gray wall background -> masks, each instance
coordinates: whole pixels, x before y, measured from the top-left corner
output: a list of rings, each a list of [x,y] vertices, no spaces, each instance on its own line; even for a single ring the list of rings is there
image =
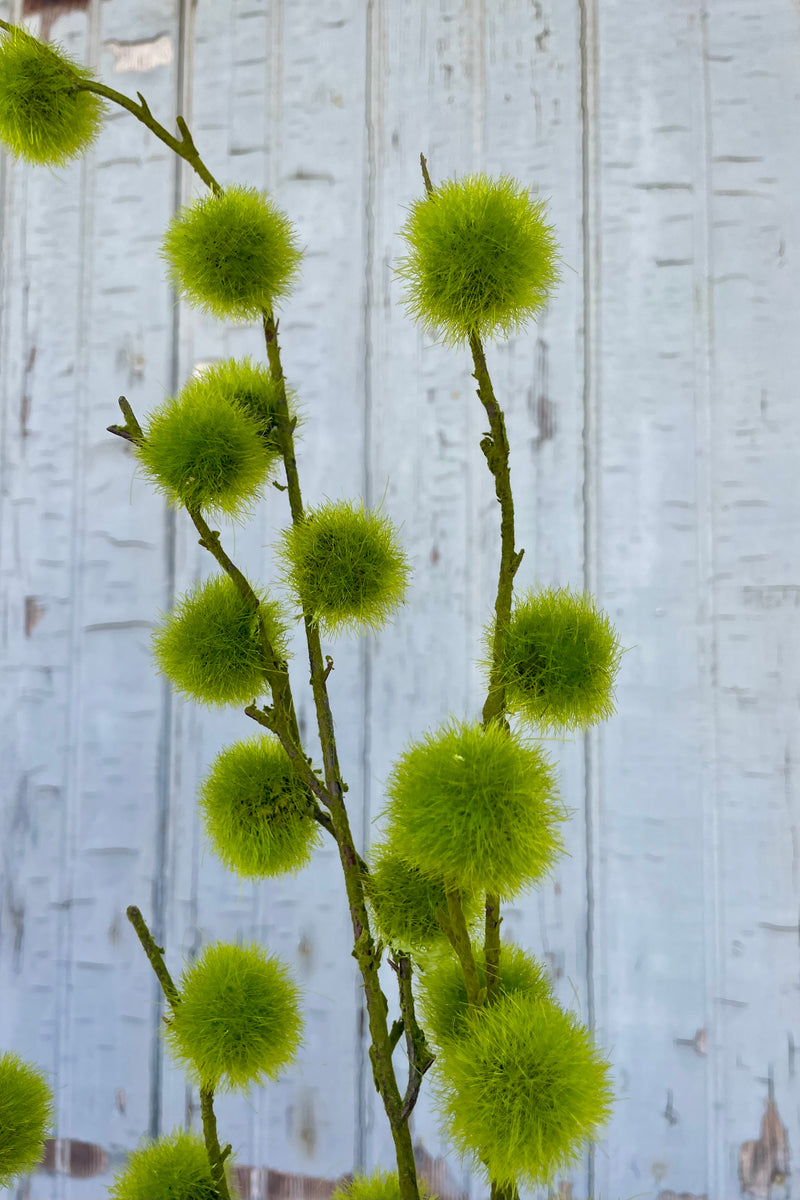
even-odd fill
[[[560,289],[536,327],[486,352],[509,432],[519,547],[526,553],[515,583],[574,585],[594,592],[625,644],[614,718],[590,732],[546,743],[558,762],[570,850],[551,883],[506,909],[504,932],[548,960],[561,1000],[588,1021],[611,1056],[620,1099],[606,1138],[550,1191],[553,1198],[796,1196],[800,1133],[798,684],[800,371],[800,5],[784,0],[236,0],[86,0],[46,5],[25,1],[25,18],[131,97],[140,89],[165,126],[182,110],[214,175],[268,189],[295,222],[307,251],[301,282],[280,315],[285,370],[308,418],[297,451],[305,503],[363,496],[398,523],[415,569],[408,605],[382,634],[324,644],[336,662],[329,684],[353,825],[362,846],[383,803],[383,781],[406,743],[454,715],[478,719],[484,691],[474,658],[493,603],[499,554],[499,510],[479,442],[485,423],[465,355],[429,343],[405,317],[390,269],[407,204],[421,193],[420,150],[435,180],[473,170],[512,174],[548,198],[567,267]],[[324,1183],[359,1163],[392,1165],[389,1133],[369,1076],[341,875],[332,843],[301,876],[250,886],[227,874],[202,842],[194,789],[220,747],[255,730],[237,710],[207,711],[171,697],[150,661],[147,638],[160,609],[210,567],[185,511],[170,515],[135,469],[127,445],[106,432],[124,392],[140,417],[178,388],[199,363],[246,353],[264,356],[258,328],[225,326],[174,302],[156,251],[170,214],[204,187],[133,117],[114,107],[93,153],[63,170],[31,169],[2,157],[1,474],[0,1041],[51,1072],[59,1120],[45,1168],[10,1195],[88,1200],[105,1195],[114,1169],[145,1132],[200,1125],[198,1096],[159,1051],[156,983],[124,914],[136,902],[164,944],[173,973],[208,940],[257,938],[290,961],[307,994],[307,1042],[297,1066],[269,1089],[217,1101],[221,1136],[233,1144],[249,1196],[326,1195]],[[275,491],[248,529],[225,535],[238,564],[262,584],[274,578],[269,544],[290,520],[284,494]],[[441,1139],[427,1098],[413,1117],[417,1149],[444,1197],[482,1193]],[[291,671],[300,723],[319,761],[304,637],[297,627]],[[23,0],[0,0],[3,18],[23,19]]]

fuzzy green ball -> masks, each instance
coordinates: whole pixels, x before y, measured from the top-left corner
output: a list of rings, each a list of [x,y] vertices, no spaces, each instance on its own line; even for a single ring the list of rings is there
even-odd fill
[[[77,82],[95,79],[92,73],[76,62],[60,46],[46,45],[17,26],[11,33],[0,33],[0,139],[12,155],[38,165],[62,166],[88,149],[98,136],[107,104],[97,95],[88,91],[74,89]]]
[[[289,418],[295,421],[294,437],[305,422],[299,409],[295,391],[287,387],[284,380],[276,381],[267,367],[247,356],[236,358],[229,358],[205,366],[201,373],[192,377],[184,386],[181,395],[203,396],[211,390],[228,402],[245,410],[259,424],[259,434],[268,457],[277,457],[283,453],[277,433],[278,417],[282,393],[285,391]]]
[[[207,946],[199,958],[183,973],[179,987],[180,1000],[166,1020],[165,1039],[171,1051],[198,1085],[211,1085],[217,1090],[245,1090],[277,1077],[294,1059],[301,1043],[303,1024],[299,1008],[301,995],[282,961],[265,953],[255,942],[245,946],[218,943]]]
[[[204,1141],[199,1136],[176,1130],[132,1152],[124,1169],[115,1175],[109,1194],[115,1200],[177,1200],[218,1200],[219,1193],[214,1182]],[[230,1158],[225,1161],[225,1172],[230,1194],[234,1198],[239,1196]]]
[[[189,381],[179,394],[151,413],[144,427],[144,441],[135,445],[134,453],[148,476],[173,505],[179,505],[211,515],[224,514],[235,521],[250,515],[255,503],[262,498],[264,485],[280,458],[279,450],[267,448],[261,435],[263,423],[250,411],[218,387],[214,378],[205,374]]]
[[[280,542],[274,546],[276,556],[284,562],[283,581],[299,599],[303,608],[333,636],[344,630],[357,631],[366,624],[375,631],[403,604],[411,569],[391,521],[376,511],[367,511],[362,502],[330,502],[308,512],[304,521],[283,531]]]
[[[365,890],[379,936],[389,945],[406,952],[429,948],[447,939],[437,919],[440,912],[446,917],[448,910],[446,889],[442,879],[426,877],[406,863],[387,846],[374,846],[371,851],[370,873],[365,882]],[[462,902],[468,926],[474,924],[479,911],[479,899],[474,896],[463,896]]]
[[[510,993],[470,1017],[464,1037],[444,1043],[437,1061],[437,1102],[445,1122],[446,1133],[461,1152],[472,1154],[476,1168],[484,1165],[498,1184],[521,1180],[533,1187],[550,1182],[555,1172],[571,1166],[610,1115],[613,1100],[609,1065],[593,1042],[590,1033],[572,1014],[529,993]]]
[[[623,652],[608,617],[597,609],[590,593],[573,593],[567,588],[549,588],[537,591],[530,589],[518,597],[502,636],[499,657],[499,678],[506,691],[506,707],[526,721],[543,729],[582,729],[614,715],[613,684]],[[484,633],[485,658],[480,659],[487,681],[491,678],[492,650],[495,622]]]
[[[265,691],[268,685],[262,657],[258,614],[254,613],[228,575],[220,574],[198,582],[178,599],[173,609],[164,614],[152,637],[152,650],[158,669],[167,676],[176,690],[203,705],[248,704]],[[269,641],[280,659],[287,656],[287,623],[283,620],[279,603],[262,594],[260,611]]]
[[[444,182],[410,206],[410,217],[400,233],[410,247],[410,255],[397,261],[395,272],[408,283],[405,302],[409,314],[435,336],[454,346],[465,341],[474,333],[482,337],[508,337],[544,308],[560,277],[556,264],[558,246],[551,226],[545,222],[545,202],[530,200],[527,189],[505,175],[496,180],[483,175],[472,175]]]
[[[447,954],[426,967],[420,978],[419,1010],[424,1029],[438,1045],[464,1035],[470,1010],[463,971],[457,958]],[[516,945],[503,941],[501,949],[499,978],[490,1003],[496,1003],[504,994],[525,993],[539,1000],[552,999],[552,989],[549,976],[543,965]],[[475,956],[480,988],[486,987],[485,950]]]
[[[207,836],[216,854],[228,868],[245,878],[261,878],[299,870],[309,863],[313,850],[320,844],[319,827],[309,812],[312,795],[297,773],[279,741],[273,736],[256,734],[225,749],[217,756],[199,791],[200,806]]]
[[[340,1184],[331,1195],[331,1200],[403,1200],[398,1173],[376,1170],[368,1175],[362,1174],[356,1175],[348,1184]],[[429,1191],[425,1181],[418,1177],[420,1192],[420,1200],[438,1200],[438,1197]]]
[[[0,1056],[0,1187],[7,1188],[15,1177],[32,1172],[42,1160],[45,1140],[53,1128],[54,1116],[53,1094],[45,1079],[44,1072],[37,1067],[25,1062],[12,1051]]]
[[[527,745],[493,721],[485,730],[480,724],[460,722],[450,717],[449,725],[410,746],[391,770],[386,789],[388,795],[386,839],[405,863],[466,893],[491,892],[508,899],[524,887],[543,878],[564,848],[557,826],[565,817],[557,801],[556,769],[539,747]]]
[[[253,187],[232,185],[220,193],[201,198],[182,208],[170,222],[162,242],[162,256],[168,264],[168,277],[177,289],[190,303],[223,320],[246,321],[258,319],[281,298],[288,295],[295,280],[302,255],[291,222],[266,196]]]

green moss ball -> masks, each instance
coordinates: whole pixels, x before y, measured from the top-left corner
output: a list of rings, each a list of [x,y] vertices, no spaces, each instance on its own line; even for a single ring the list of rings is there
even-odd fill
[[[235,521],[250,515],[256,502],[263,497],[264,483],[273,472],[279,458],[277,450],[268,451],[261,436],[262,424],[249,410],[232,401],[204,375],[189,382],[181,392],[151,413],[145,425],[143,442],[135,444],[134,451],[146,474],[173,505],[182,505],[210,516],[222,513]]]
[[[152,1200],[156,1197],[171,1200],[218,1200],[219,1193],[214,1182],[204,1141],[201,1137],[179,1130],[160,1138],[132,1152],[124,1169],[115,1175],[109,1194],[115,1200]],[[238,1197],[231,1160],[225,1161],[225,1173],[231,1197]]]
[[[463,1036],[470,1011],[463,972],[459,960],[448,954],[427,967],[421,975],[419,1006],[423,1026],[437,1044],[441,1045],[450,1040]],[[546,969],[532,956],[513,944],[504,942],[501,949],[499,978],[493,991],[491,1003],[495,1003],[505,994],[524,993],[541,1000],[552,998],[551,982]],[[486,986],[485,952],[476,955],[476,964],[481,988]]]
[[[409,218],[401,232],[411,252],[396,263],[395,271],[407,284],[405,299],[408,312],[434,336],[440,336],[446,344],[457,345],[475,333],[481,337],[508,337],[544,308],[560,277],[556,264],[558,248],[552,227],[545,221],[545,204],[531,199],[526,188],[507,176],[495,180],[482,174],[446,181],[411,205]]]
[[[18,27],[10,33],[0,32],[0,139],[12,155],[37,165],[62,166],[88,149],[98,136],[107,104],[98,95],[86,90],[74,91],[76,83],[94,78],[91,72],[72,60],[60,46],[46,45]]]
[[[485,731],[480,724],[459,722],[452,718],[446,727],[410,746],[392,768],[387,784],[386,839],[400,858],[426,876],[445,879],[446,885],[470,893],[491,891],[507,899],[544,876],[564,848],[557,826],[565,817],[557,800],[556,769],[539,747],[529,746],[492,721]]]
[[[511,993],[470,1017],[464,1037],[444,1043],[436,1065],[437,1102],[444,1118],[446,1132],[460,1151],[471,1155],[477,1169],[484,1165],[497,1183],[506,1184],[513,1180],[535,1187],[551,1182],[555,1173],[572,1166],[609,1117],[613,1100],[609,1066],[594,1044],[588,1030],[570,1013],[529,993]]]
[[[43,1158],[45,1138],[53,1131],[54,1115],[53,1094],[45,1079],[44,1072],[35,1066],[25,1062],[12,1051],[0,1056],[0,1187],[7,1188],[16,1177],[33,1171]]]
[[[331,1200],[403,1200],[398,1173],[377,1170],[368,1175],[358,1174],[348,1184],[339,1184],[332,1194]],[[437,1196],[430,1192],[424,1180],[418,1178],[420,1200],[438,1200]]]
[[[172,610],[165,614],[152,636],[153,655],[158,669],[167,676],[176,690],[204,706],[252,703],[268,686],[263,663],[258,618],[227,574],[220,574],[198,582],[178,599]],[[260,611],[269,641],[279,658],[286,658],[287,623],[283,620],[279,603],[262,595]]]
[[[249,356],[221,360],[205,366],[200,373],[192,376],[184,386],[181,393],[182,397],[203,397],[211,391],[228,403],[246,411],[258,424],[260,438],[267,456],[272,459],[282,455],[282,448],[277,434],[278,418],[282,392],[285,391],[289,418],[299,427],[304,424],[304,419],[299,409],[294,391],[286,387],[285,382],[274,380],[269,369]]]
[[[447,894],[443,880],[424,876],[393,853],[389,846],[373,846],[370,855],[370,870],[365,890],[379,936],[390,946],[409,952],[438,945],[447,940],[437,917],[440,912],[447,916]],[[479,900],[474,896],[462,896],[462,902],[468,926],[474,924],[478,914]]]
[[[348,629],[358,631],[366,624],[376,631],[404,601],[411,570],[398,537],[390,521],[377,512],[365,510],[363,503],[328,502],[308,512],[304,521],[284,531],[275,551],[284,564],[283,580],[299,599],[304,609],[332,635]]]
[[[165,1039],[170,1050],[198,1085],[211,1085],[217,1090],[245,1090],[275,1078],[294,1060],[300,1045],[303,1026],[300,1010],[300,993],[284,964],[254,943],[244,946],[218,943],[207,946],[199,958],[184,972],[179,987],[181,998],[166,1021]]]
[[[288,295],[294,282],[302,255],[291,222],[266,196],[253,187],[232,185],[220,193],[201,198],[182,208],[170,222],[162,243],[162,255],[167,262],[168,276],[178,291],[192,304],[223,320],[246,321],[258,319],[281,298]]]
[[[499,677],[505,689],[507,709],[543,730],[584,729],[614,714],[613,685],[622,654],[616,634],[606,615],[597,609],[590,593],[574,593],[568,588],[546,588],[538,591],[531,589],[519,595],[502,635],[499,659]],[[493,622],[484,633],[486,657],[480,660],[488,683],[490,679],[494,628]]]
[[[228,868],[245,878],[260,878],[298,871],[309,863],[313,851],[320,842],[319,826],[309,812],[312,796],[276,737],[258,734],[224,749],[214,760],[210,772],[201,784],[199,796],[206,834],[216,854]]]

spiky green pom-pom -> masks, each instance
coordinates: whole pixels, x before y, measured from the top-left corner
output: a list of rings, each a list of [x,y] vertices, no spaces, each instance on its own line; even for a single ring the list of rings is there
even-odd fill
[[[447,885],[469,893],[488,891],[507,898],[543,877],[564,848],[557,826],[565,817],[555,799],[557,792],[555,768],[539,747],[530,747],[492,721],[485,731],[480,724],[460,722],[451,717],[449,725],[408,748],[391,770],[386,789],[390,800],[387,810],[386,839],[400,858],[426,875],[444,878]]]
[[[499,657],[499,678],[506,691],[507,709],[543,729],[581,729],[614,715],[613,684],[622,654],[615,632],[606,615],[597,609],[590,593],[573,593],[567,588],[550,588],[537,591],[530,589],[518,597],[502,636]],[[494,625],[494,621],[483,634],[487,655],[480,660],[488,682],[491,672]]]
[[[530,200],[527,189],[505,175],[496,180],[483,175],[472,175],[444,182],[424,197],[411,203],[409,220],[400,232],[412,251],[395,265],[396,274],[407,281],[406,306],[410,314],[435,336],[441,336],[445,344],[458,345],[475,333],[485,338],[510,336],[544,308],[560,277],[556,264],[558,246],[551,226],[545,222],[545,202]]]
[[[211,1085],[217,1090],[249,1090],[253,1084],[260,1085],[268,1078],[275,1079],[294,1059],[301,1042],[303,1024],[299,1009],[301,996],[285,965],[277,958],[268,955],[255,943],[246,946],[220,943],[207,946],[196,962],[183,972],[179,989],[181,999],[168,1017],[164,1036],[170,1049],[198,1085]]]
[[[212,1175],[206,1147],[201,1137],[177,1129],[170,1135],[164,1135],[132,1152],[124,1169],[115,1175],[109,1194],[115,1200],[152,1200],[156,1197],[172,1200],[218,1200],[219,1193]],[[225,1161],[225,1173],[231,1198],[239,1197],[231,1160]]]
[[[398,1173],[377,1170],[368,1175],[358,1174],[347,1184],[337,1186],[331,1196],[331,1200],[403,1200]],[[420,1192],[420,1200],[438,1200],[438,1197],[429,1191],[425,1181],[418,1177]]]
[[[276,434],[281,393],[285,391],[289,418],[295,422],[294,438],[305,421],[297,403],[296,393],[285,385],[285,381],[276,381],[267,367],[247,356],[222,360],[204,366],[200,373],[191,377],[182,390],[181,396],[203,396],[211,390],[230,403],[246,410],[259,425],[260,436],[268,456],[279,456],[282,452],[281,442]]]
[[[448,954],[426,967],[421,976],[419,1010],[424,1030],[439,1045],[464,1035],[470,1011],[464,975],[459,960]],[[491,1003],[496,1003],[503,994],[524,993],[540,1000],[553,998],[549,974],[541,963],[517,946],[504,942],[501,947],[499,979],[493,992]],[[485,951],[475,957],[480,987],[486,987]]]
[[[267,448],[261,435],[263,425],[250,411],[227,396],[207,374],[188,382],[179,394],[151,413],[144,427],[144,441],[135,445],[134,451],[146,474],[173,505],[182,505],[210,516],[223,513],[235,521],[251,514],[254,504],[263,497],[264,483],[273,472],[280,456],[279,451]]]
[[[34,1170],[41,1161],[46,1137],[52,1130],[54,1118],[53,1094],[40,1068],[25,1062],[12,1051],[0,1056],[0,1187],[8,1187],[13,1179]]]
[[[391,521],[378,512],[366,510],[362,502],[329,502],[308,512],[303,522],[284,530],[274,552],[285,564],[283,579],[299,599],[305,612],[324,625],[330,636],[345,630],[357,631],[364,625],[379,629],[404,601],[411,570]]]
[[[161,622],[152,635],[152,650],[158,669],[169,678],[176,690],[206,706],[250,703],[267,688],[261,645],[258,613],[254,613],[228,575],[219,574],[198,582],[178,599],[172,610],[163,614]],[[260,611],[269,641],[279,658],[287,658],[287,623],[283,620],[279,603],[262,594]]]
[[[448,912],[447,895],[443,880],[424,876],[397,856],[389,846],[373,846],[370,855],[370,872],[365,882],[366,895],[373,913],[378,934],[387,944],[404,951],[424,949],[446,940],[438,918],[440,911],[446,917]],[[473,924],[478,914],[479,902],[475,896],[463,896],[462,902],[468,926]]]
[[[275,737],[256,735],[224,749],[214,760],[210,772],[200,786],[199,797],[206,833],[217,856],[233,871],[245,878],[259,878],[298,871],[310,861],[311,854],[320,841],[319,828],[309,811],[313,796],[298,775],[280,743]]]
[[[219,318],[234,321],[255,320],[291,291],[302,255],[291,222],[266,196],[253,187],[231,185],[221,194],[201,198],[182,208],[170,222],[162,242],[162,254],[168,265],[168,276],[179,292],[191,303]]]
[[[460,1151],[471,1154],[477,1169],[484,1165],[498,1184],[507,1184],[517,1179],[533,1186],[550,1182],[555,1172],[572,1165],[609,1116],[613,1099],[609,1067],[584,1026],[557,1005],[523,993],[511,993],[470,1016],[464,1037],[444,1043],[437,1061],[436,1100],[445,1120],[445,1131]]]
[[[91,72],[73,60],[61,46],[43,44],[18,26],[10,33],[0,33],[0,139],[14,156],[38,165],[62,166],[88,149],[98,136],[107,105],[98,95],[86,90],[75,90],[75,84],[95,78]]]

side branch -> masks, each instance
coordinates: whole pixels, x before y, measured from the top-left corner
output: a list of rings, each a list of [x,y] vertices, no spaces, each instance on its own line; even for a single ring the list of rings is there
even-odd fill
[[[416,1019],[412,986],[412,965],[410,957],[406,953],[398,952],[395,956],[396,960],[395,967],[398,975],[399,997],[402,1017],[399,1023],[406,1036],[406,1044],[409,1067],[408,1081],[401,1111],[401,1118],[406,1119],[413,1110],[417,1100],[423,1076],[436,1060],[428,1045],[425,1036]]]
[[[221,195],[223,190],[201,159],[184,118],[180,115],[175,119],[181,134],[181,139],[175,137],[153,117],[151,110],[141,93],[137,92],[139,99],[138,104],[122,93],[95,79],[78,79],[74,85],[74,91],[89,91],[109,100],[130,112],[176,154],[188,163],[215,195]],[[10,33],[23,29],[4,20],[0,20],[0,28]]]
[[[175,1007],[180,1001],[180,995],[170,975],[163,959],[164,949],[156,945],[140,911],[137,906],[131,905],[126,909],[126,915],[134,928],[145,952],[161,985],[164,995],[171,1007]]]
[[[75,87],[77,91],[89,91],[108,99],[127,110],[149,129],[176,154],[187,162],[216,196],[222,194],[222,188],[202,161],[183,117],[178,115],[176,122],[181,133],[181,138],[177,139],[154,118],[143,96],[138,92],[139,103],[97,80],[82,80],[77,81]]]

